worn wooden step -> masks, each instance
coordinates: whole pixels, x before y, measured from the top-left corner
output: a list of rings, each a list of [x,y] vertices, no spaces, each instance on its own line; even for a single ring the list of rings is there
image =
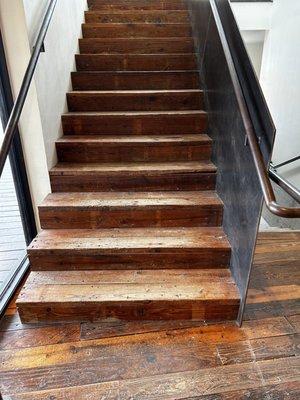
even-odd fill
[[[198,192],[117,192],[112,193],[106,192],[99,193],[95,192],[87,193],[53,193],[48,195],[39,208],[39,213],[42,229],[90,229],[113,228],[162,227],[220,226],[222,219],[222,203],[214,191],[200,191]]]
[[[82,26],[82,33],[84,38],[131,38],[135,37],[142,38],[152,38],[183,37],[191,37],[191,25],[186,23],[159,24],[151,23],[133,23],[129,24],[117,23],[84,23]]]
[[[108,134],[118,135],[153,134],[190,134],[203,133],[207,125],[207,115],[204,111],[198,110],[191,111],[167,111],[145,112],[85,112],[67,113],[62,116],[62,120],[63,130],[65,134],[73,134],[77,135],[90,134],[99,134],[103,135]]]
[[[79,71],[104,71],[108,72],[119,71],[138,71],[143,72],[148,71],[155,72],[196,70],[196,58],[194,53],[184,53],[182,54],[78,54],[75,56],[77,69]]]
[[[181,227],[179,228],[141,228],[119,229],[63,229],[59,230],[53,229],[41,231],[28,248],[28,252],[32,270],[78,270],[109,269],[132,269],[193,268],[227,268],[230,256],[230,245],[221,227],[199,227],[187,228]]]
[[[114,318],[130,320],[177,319],[211,320],[222,319],[233,319],[237,317],[239,298],[237,290],[228,270],[221,269],[211,270],[202,269],[186,270],[170,270],[136,271],[132,270],[122,271],[117,270],[103,271],[49,271],[31,272],[17,302],[18,309],[23,323],[47,321],[89,321],[93,322],[105,318]]]
[[[75,91],[67,93],[67,101],[69,111],[157,111],[180,110],[195,110],[203,108],[203,92],[198,89],[191,89],[189,90],[166,90],[148,91],[142,90],[120,91]]]
[[[51,187],[53,192],[65,192],[70,191],[77,192],[118,191],[157,191],[180,190],[213,190],[215,186],[216,170],[215,166],[211,163],[207,161],[191,162],[147,163],[143,162],[139,163],[116,163],[112,164],[86,163],[58,163],[50,172]]]
[[[91,135],[80,136],[72,135],[65,136],[55,142],[59,161],[70,162],[146,162],[190,161],[209,160],[211,155],[211,139],[206,135],[149,135],[145,136],[139,135],[115,136],[111,135],[101,136]]]
[[[159,38],[154,38],[85,38],[79,39],[79,45],[80,53],[85,54],[98,54],[104,53],[108,54],[119,53],[129,53],[144,54],[163,53],[167,54],[182,53],[194,53],[194,43],[192,38],[177,37],[171,38]]]
[[[185,2],[180,0],[163,0],[165,1],[157,0],[121,0],[115,1],[103,0],[95,1],[89,1],[89,9],[92,10],[186,10],[187,6]]]
[[[97,72],[83,71],[81,72],[72,72],[72,82],[73,90],[132,90],[138,88],[141,90],[168,90],[191,89],[199,89],[199,75],[197,71],[160,71],[138,72]]]
[[[154,23],[158,24],[163,23],[185,23],[189,21],[189,16],[187,11],[183,10],[127,10],[115,11],[111,10],[109,11],[89,11],[85,12],[85,19],[87,23]]]

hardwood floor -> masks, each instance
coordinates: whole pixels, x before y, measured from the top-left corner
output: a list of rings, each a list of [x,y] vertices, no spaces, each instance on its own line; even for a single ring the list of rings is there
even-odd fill
[[[260,233],[250,287],[243,328],[239,329],[234,323],[214,324],[203,324],[193,321],[127,321],[106,320],[102,323],[22,325],[13,301],[0,325],[0,384],[2,396],[6,400],[28,399],[41,400],[133,399],[246,400],[295,400],[300,398],[300,354],[299,343],[300,321],[300,232]]]

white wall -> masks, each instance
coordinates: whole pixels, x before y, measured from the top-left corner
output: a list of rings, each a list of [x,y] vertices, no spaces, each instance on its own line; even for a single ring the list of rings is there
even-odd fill
[[[300,114],[299,110],[300,96],[300,0],[274,0],[273,3],[264,4],[252,3],[231,4],[248,51],[254,65],[258,71],[259,49],[252,43],[259,42],[254,38],[261,30],[265,30],[260,72],[260,82],[277,129],[277,135],[275,141],[272,159],[275,164],[300,154]],[[273,226],[296,229],[300,229],[300,220],[277,218],[265,209],[263,214],[268,223]],[[300,187],[300,162],[281,168],[280,173],[298,187]],[[296,206],[295,202],[274,184],[274,190],[279,203],[292,206]]]
[[[45,48],[46,52],[41,54],[35,76],[35,81],[42,123],[46,153],[48,168],[50,169],[57,161],[55,149],[55,140],[62,135],[61,126],[61,114],[67,110],[66,105],[66,92],[71,91],[70,72],[75,70],[75,60],[74,55],[78,50],[78,39],[81,35],[81,24],[84,18],[84,12],[87,8],[87,4],[86,0],[58,0],[56,7],[45,41]],[[30,43],[33,43],[41,21],[41,17],[44,13],[48,2],[47,0],[23,0]]]
[[[256,73],[259,79],[261,69],[262,57],[266,32],[265,30],[242,30],[241,33],[248,53],[251,60]]]
[[[50,191],[50,186],[44,144],[42,127],[38,104],[36,87],[33,81],[30,88],[24,108],[20,119],[19,128],[26,167],[30,188],[37,224],[39,224],[37,206]],[[0,0],[0,20],[1,28],[12,89],[15,97],[19,91],[24,74],[30,58],[30,48],[27,33],[24,10],[22,0]]]
[[[300,4],[299,0],[274,0],[270,31],[266,37],[263,56],[260,81],[274,120],[277,130],[277,134],[275,142],[272,160],[276,163],[289,159],[300,154],[300,113],[299,109],[300,99]],[[300,188],[300,164],[299,162],[282,169],[281,172],[296,185]]]
[[[81,23],[84,17],[84,11],[87,7],[87,0],[58,0],[56,8],[45,42],[46,52],[41,54],[36,72],[22,114],[19,126],[28,177],[37,224],[39,225],[37,206],[51,190],[48,171],[56,162],[55,141],[61,134],[61,115],[66,109],[65,95],[70,88],[70,73],[74,68],[74,55],[77,51],[78,42],[81,32]],[[18,93],[30,56],[33,44],[49,0],[0,0],[0,22],[12,88],[14,95]]]
[[[271,20],[272,13],[273,3],[268,3],[244,2],[242,3],[230,3],[234,14],[238,24],[240,30],[267,30],[270,28]]]

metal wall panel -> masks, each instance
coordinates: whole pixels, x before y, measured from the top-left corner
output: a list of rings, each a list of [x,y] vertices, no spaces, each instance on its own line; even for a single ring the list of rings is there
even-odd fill
[[[241,298],[241,304],[239,318],[241,323],[252,262],[260,219],[263,197],[250,149],[245,142],[246,133],[234,89],[229,68],[214,15],[211,8],[209,0],[188,0],[189,7],[199,62],[199,68],[205,92],[207,110],[209,117],[208,133],[213,140],[213,162],[218,166],[217,185],[217,191],[224,204],[224,213],[223,226],[232,247],[231,270],[240,292]],[[268,130],[262,149],[266,165],[270,157],[274,134]],[[238,62],[251,64],[246,52],[239,54]],[[236,38],[239,47],[243,43],[241,37]],[[250,82],[258,91],[257,82]],[[235,35],[241,35],[235,31]],[[232,25],[226,27],[231,29]]]

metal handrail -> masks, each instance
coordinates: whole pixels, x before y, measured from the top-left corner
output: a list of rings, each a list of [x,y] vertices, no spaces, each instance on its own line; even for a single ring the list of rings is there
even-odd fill
[[[262,191],[267,208],[275,215],[286,218],[300,218],[300,208],[289,207],[285,207],[278,204],[275,196],[269,176],[268,170],[265,166],[263,156],[259,146],[256,134],[253,125],[243,93],[241,86],[226,37],[219,13],[216,5],[215,0],[210,0],[212,10],[220,37],[227,62],[235,93],[241,114],[249,145]]]
[[[20,119],[24,104],[26,100],[27,96],[41,51],[43,47],[43,43],[52,17],[57,1],[58,0],[50,0],[50,1],[43,20],[34,46],[33,51],[24,76],[19,93],[13,106],[4,134],[4,138],[1,146],[0,155],[0,177],[1,177],[7,157],[9,153],[16,130],[18,124]]]

